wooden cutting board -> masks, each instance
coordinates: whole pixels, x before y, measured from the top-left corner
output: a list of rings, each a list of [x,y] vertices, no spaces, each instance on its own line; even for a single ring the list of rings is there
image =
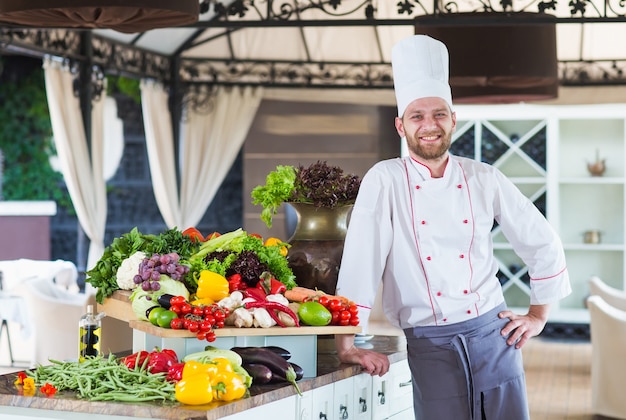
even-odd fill
[[[131,306],[130,299],[131,291],[119,290],[113,293],[110,297],[105,299],[103,304],[98,306],[98,312],[105,312],[106,316],[122,320],[129,323],[130,327],[148,334],[163,338],[184,338],[195,337],[195,334],[184,330],[174,330],[155,326],[146,321],[138,320],[133,311]],[[312,326],[290,327],[283,328],[279,326],[275,326],[270,328],[240,328],[228,327],[214,330],[217,337],[232,336],[269,336],[292,335],[323,335],[346,334],[359,334],[363,329],[359,326],[324,326],[318,327]]]

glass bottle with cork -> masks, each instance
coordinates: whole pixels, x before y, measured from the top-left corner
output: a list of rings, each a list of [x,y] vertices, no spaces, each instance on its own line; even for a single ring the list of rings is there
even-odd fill
[[[103,312],[94,315],[93,305],[87,305],[87,313],[82,316],[79,322],[79,360],[83,361],[86,357],[91,356],[95,357],[101,355],[101,319],[107,315]]]

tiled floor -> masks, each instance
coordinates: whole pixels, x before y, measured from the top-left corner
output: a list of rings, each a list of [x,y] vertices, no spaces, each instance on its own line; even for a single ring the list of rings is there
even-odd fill
[[[534,338],[527,343],[523,350],[527,380],[528,395],[532,420],[583,420],[600,419],[591,415],[591,380],[590,376],[591,346],[589,342],[556,340]],[[29,342],[22,339],[20,330],[11,325],[11,333],[14,357],[19,360],[28,360],[29,348]],[[8,347],[4,330],[0,342],[0,374],[23,370],[23,367],[6,367],[9,363]],[[22,362],[19,366],[26,366]]]

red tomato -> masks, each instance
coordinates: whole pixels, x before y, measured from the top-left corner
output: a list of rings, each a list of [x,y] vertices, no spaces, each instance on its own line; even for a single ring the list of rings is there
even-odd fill
[[[359,322],[359,318],[357,316],[353,316],[349,321],[349,324],[352,326],[358,326],[360,321]]]
[[[196,228],[192,227],[189,227],[181,233],[185,236],[189,236],[192,241],[199,242],[203,242],[206,240],[205,239],[201,233]]]
[[[350,312],[346,310],[342,310],[340,313],[340,320],[350,320],[351,316],[352,316]]]
[[[249,236],[254,237],[261,239],[262,239],[262,236],[260,234],[256,233],[252,233],[250,234],[249,235]]]
[[[356,305],[350,305],[348,309],[350,313],[354,315],[354,314],[358,314],[359,310],[358,306]]]
[[[343,309],[343,306],[341,301],[337,299],[330,299],[329,303],[328,304],[328,309],[332,311],[339,311]]]
[[[328,308],[328,306],[330,299],[326,296],[320,296],[318,299],[318,303],[322,304],[324,307]]]
[[[179,305],[186,302],[186,300],[184,296],[175,296],[170,299],[170,304],[173,305]]]
[[[179,330],[184,328],[184,320],[181,318],[175,318],[171,320],[170,324],[170,328],[173,329]]]
[[[171,304],[170,309],[172,311],[176,313],[176,314],[180,314],[181,312],[181,308],[180,304]]]
[[[184,315],[189,314],[192,310],[192,305],[186,302],[180,305],[181,309],[181,313]]]
[[[214,232],[210,234],[206,237],[206,239],[207,241],[214,238],[221,236],[222,235],[218,232]]]

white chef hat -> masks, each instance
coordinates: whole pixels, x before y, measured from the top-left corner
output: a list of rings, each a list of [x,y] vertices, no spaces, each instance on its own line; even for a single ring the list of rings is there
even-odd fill
[[[452,100],[451,89],[448,82],[449,74],[449,59],[447,47],[440,41],[425,35],[414,35],[397,42],[392,49],[392,65],[395,93],[398,109],[398,116],[402,117],[408,105],[416,99],[428,97],[439,97],[445,100],[452,110]]]

